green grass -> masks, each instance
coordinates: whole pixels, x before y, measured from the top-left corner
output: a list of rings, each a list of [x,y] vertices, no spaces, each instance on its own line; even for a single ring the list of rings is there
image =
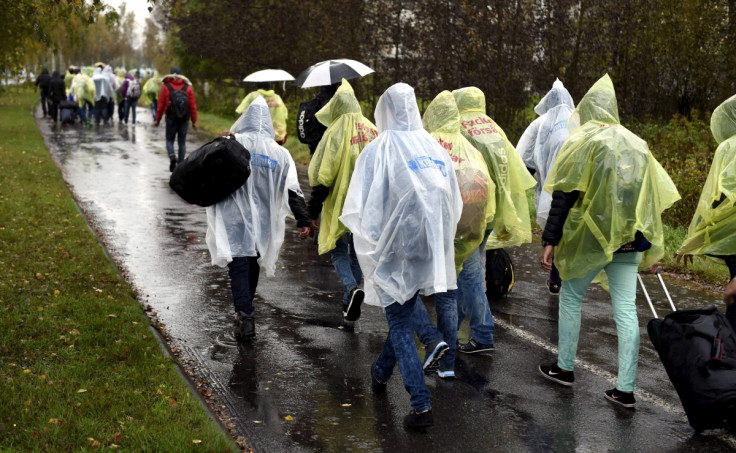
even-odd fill
[[[128,451],[238,451],[234,441],[211,420],[197,398],[192,395],[177,373],[176,364],[164,354],[149,328],[150,324],[130,287],[120,276],[80,214],[30,115],[37,94],[27,89],[0,92],[0,198],[0,363],[0,387],[3,403],[0,407],[0,446],[3,451],[74,451],[117,446]]]

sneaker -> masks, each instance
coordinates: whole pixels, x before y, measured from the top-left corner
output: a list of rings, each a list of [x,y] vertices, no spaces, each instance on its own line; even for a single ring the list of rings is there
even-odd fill
[[[553,295],[559,295],[560,290],[562,286],[549,279],[548,279],[546,283],[547,286],[550,294]]]
[[[440,359],[444,356],[449,349],[449,346],[445,341],[439,340],[432,343],[426,347],[426,357],[423,365],[424,375],[430,375],[436,372],[439,368]]]
[[[437,373],[440,378],[445,379],[453,379],[455,378],[455,374],[453,370],[449,370],[445,371],[441,370],[438,370]]]
[[[420,413],[418,413],[413,409],[404,419],[404,427],[411,429],[422,429],[427,428],[433,426],[433,418],[432,413],[430,409]]]
[[[371,366],[371,370],[370,372],[372,381],[371,385],[372,391],[376,394],[381,394],[386,393],[387,387],[387,383],[379,381],[375,376],[375,371],[376,361]]]
[[[574,372],[562,370],[556,363],[553,363],[549,365],[540,365],[539,368],[540,373],[546,378],[566,386],[572,386],[574,382]]]
[[[244,312],[236,312],[236,322],[235,337],[237,341],[242,341],[253,338],[255,335],[255,324],[253,315],[248,316]]]
[[[604,395],[606,399],[627,408],[634,408],[636,403],[633,392],[622,392],[615,388],[610,390],[605,391]]]
[[[169,157],[170,161],[170,167],[169,165],[170,172],[173,172],[177,164],[176,158],[174,155],[170,155]]]
[[[494,351],[494,344],[483,344],[477,342],[471,338],[466,344],[458,344],[457,351],[469,354]]]
[[[354,288],[350,293],[349,297],[349,301],[343,312],[343,314],[345,321],[352,322],[356,321],[359,319],[361,312],[361,305],[363,301],[365,295],[363,290],[359,288]]]

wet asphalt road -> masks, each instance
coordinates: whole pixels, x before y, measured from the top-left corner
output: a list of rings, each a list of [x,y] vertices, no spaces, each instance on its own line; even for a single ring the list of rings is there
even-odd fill
[[[168,186],[169,172],[164,143],[164,127],[154,128],[147,110],[138,109],[138,126],[116,124],[85,129],[72,125],[54,131],[46,120],[37,120],[51,152],[77,200],[155,323],[163,329],[178,359],[199,384],[209,404],[236,438],[242,436],[255,451],[275,452],[288,451],[594,451],[734,451],[736,437],[720,430],[696,435],[688,425],[678,399],[646,334],[646,323],[652,316],[642,295],[638,303],[642,336],[635,411],[615,407],[603,398],[603,391],[613,387],[616,370],[616,337],[609,297],[597,286],[589,290],[584,307],[575,386],[569,389],[549,382],[538,374],[537,364],[555,359],[557,299],[548,294],[536,259],[539,243],[509,250],[516,267],[516,285],[507,299],[491,302],[496,324],[496,351],[489,356],[458,355],[454,382],[428,376],[436,425],[425,433],[407,432],[400,423],[411,408],[397,369],[383,397],[371,393],[369,367],[380,351],[387,332],[385,316],[377,307],[365,307],[354,331],[341,327],[341,288],[328,256],[318,256],[314,244],[298,240],[294,221],[289,220],[276,278],[261,277],[256,298],[257,340],[241,346],[232,337],[233,311],[226,269],[211,266],[205,242],[206,220],[204,208],[184,203]],[[677,286],[670,278],[669,290],[680,309],[718,304],[719,296]],[[648,288],[662,315],[670,312],[656,279],[647,276]],[[212,138],[189,132],[188,152]],[[459,335],[462,342],[468,338],[467,321]],[[304,167],[300,169],[303,189],[307,190]]]

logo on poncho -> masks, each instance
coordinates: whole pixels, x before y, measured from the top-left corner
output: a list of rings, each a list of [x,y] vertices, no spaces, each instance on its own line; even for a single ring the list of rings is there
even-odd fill
[[[421,170],[433,168],[439,170],[442,174],[445,178],[447,175],[446,167],[444,162],[440,160],[435,160],[428,156],[420,156],[408,162],[408,166],[412,171],[417,172]]]

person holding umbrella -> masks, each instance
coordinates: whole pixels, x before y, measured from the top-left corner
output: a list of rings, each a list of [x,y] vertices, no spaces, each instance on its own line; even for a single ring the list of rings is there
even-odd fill
[[[262,96],[268,105],[272,120],[275,134],[274,140],[280,145],[284,145],[287,140],[286,122],[288,117],[288,111],[282,99],[271,87],[270,82],[277,81],[295,80],[287,71],[268,69],[266,70],[258,71],[246,77],[243,82],[256,82],[256,90],[247,94],[236,109],[236,113],[241,114],[246,111],[248,107],[258,96]]]

